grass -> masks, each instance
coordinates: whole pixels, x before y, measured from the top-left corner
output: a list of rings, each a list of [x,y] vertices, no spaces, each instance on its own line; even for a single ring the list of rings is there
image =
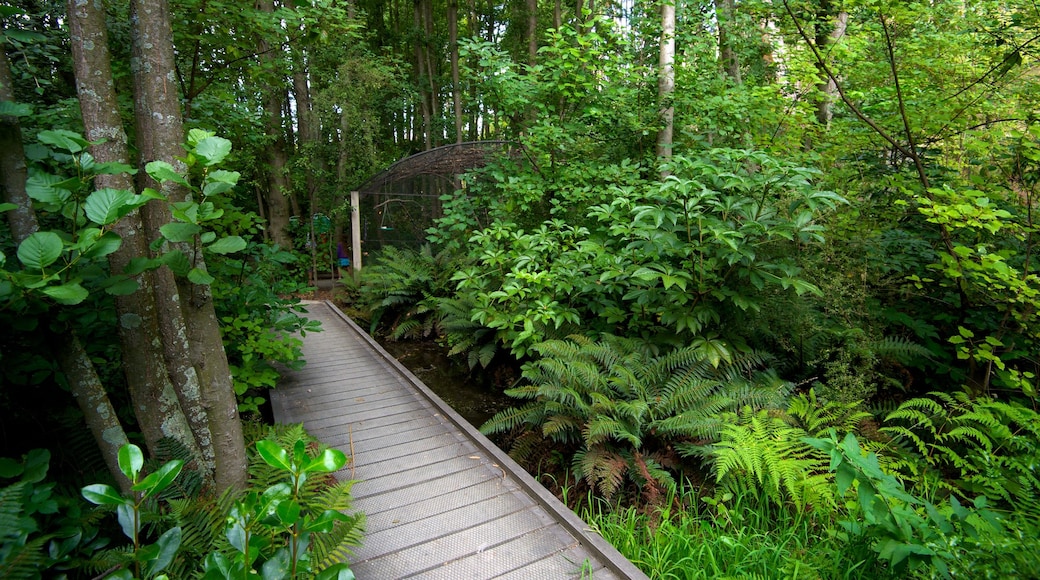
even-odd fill
[[[581,515],[590,526],[653,579],[792,578],[804,579],[823,578],[831,579],[882,578],[890,577],[888,571],[877,563],[877,558],[868,546],[850,544],[833,533],[835,521],[822,521],[814,514],[778,509],[751,495],[736,498],[727,493],[720,502],[713,498],[700,499],[694,489],[684,489],[662,507],[649,512],[632,507],[612,506],[590,495],[581,508]]]

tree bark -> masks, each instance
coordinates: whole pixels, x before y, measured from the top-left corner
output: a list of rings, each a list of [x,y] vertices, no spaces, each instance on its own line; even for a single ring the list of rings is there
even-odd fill
[[[26,192],[27,171],[24,154],[20,124],[16,117],[0,116],[0,187],[4,201],[18,205],[19,210],[5,212],[15,240],[23,240],[39,229],[35,214],[32,210],[32,203]],[[0,45],[0,102],[7,101],[14,102],[13,81],[7,56]]]
[[[463,143],[463,122],[462,99],[462,89],[460,81],[458,34],[458,0],[449,0],[447,17],[449,28],[449,35],[452,83],[452,90],[455,132],[455,143]]]
[[[414,0],[414,23],[417,35],[415,50],[417,83],[420,95],[420,106],[422,118],[422,131],[424,135],[424,150],[432,149],[432,119],[431,102],[424,83],[424,76],[431,74],[426,68],[426,43],[422,37],[425,31],[424,20],[424,7],[421,0]]]
[[[658,134],[657,145],[657,156],[663,160],[670,159],[672,154],[674,114],[674,108],[672,101],[675,85],[674,61],[675,49],[675,24],[676,20],[674,0],[663,0],[661,4],[661,22],[662,30],[660,42],[658,95],[661,108],[660,113],[663,125]]]
[[[281,83],[264,83],[263,100],[266,134],[270,142],[267,149],[269,167],[267,184],[268,222],[272,241],[286,249],[292,249],[292,241],[288,231],[290,216],[289,186],[286,174],[288,156],[282,112],[284,103],[284,90]],[[268,41],[262,37],[258,43],[264,70],[272,74],[279,68],[276,62],[276,57]],[[259,10],[270,14],[274,12],[273,0],[258,0],[256,5]]]
[[[110,62],[104,8],[100,0],[69,0],[68,14],[73,63],[81,111],[87,139],[101,142],[91,147],[91,153],[98,162],[128,162],[127,141],[120,116]],[[131,394],[137,402],[147,394],[175,392],[161,349],[152,348],[157,338],[162,335],[151,275],[146,273],[134,277],[139,285],[139,291],[115,298],[124,369]],[[111,227],[123,240],[121,247],[108,257],[112,274],[123,272],[132,259],[148,255],[148,246],[140,213],[135,211]],[[174,436],[200,459],[203,474],[212,471],[213,451],[207,434],[199,438],[198,431],[203,428],[208,432],[207,419],[197,398],[189,404],[195,408],[198,418],[187,433],[176,431]],[[98,188],[110,188],[134,191],[133,180],[128,174],[96,176],[94,185]],[[161,428],[147,422],[156,420],[146,415],[138,419],[153,449],[159,438],[169,435]],[[192,391],[198,391],[197,380],[193,371],[189,372]],[[178,407],[173,412],[192,422],[184,412],[184,408]],[[181,422],[160,418],[159,423],[177,424]],[[138,410],[147,405],[147,401],[134,403]]]
[[[215,456],[214,481],[218,492],[245,486],[247,461],[237,406],[219,327],[208,286],[196,285],[185,279],[170,283],[172,276],[166,267],[157,271],[166,275],[155,283],[163,327],[163,341],[167,354],[167,364],[189,362],[198,378],[197,392],[180,392],[183,398],[201,400],[209,430],[200,430],[199,436],[211,438]],[[183,125],[174,79],[173,44],[167,0],[132,0],[131,7],[134,65],[135,109],[142,160],[161,159],[182,170],[185,166],[177,158],[182,155]],[[146,212],[147,225],[152,235],[158,235],[158,227],[168,221],[169,211],[164,205],[152,203],[146,208],[158,210]],[[163,188],[171,201],[183,201],[188,195],[182,188]],[[189,248],[188,258],[200,269],[205,269],[204,257],[191,253]]]
[[[849,13],[842,11],[837,11],[831,0],[821,0],[820,11],[817,16],[816,41],[817,47],[821,55],[826,55],[830,48],[838,44],[845,35],[848,23]],[[817,86],[818,92],[816,100],[816,120],[820,125],[828,126],[833,116],[833,104],[837,97],[837,86],[835,81],[816,63],[822,80]]]
[[[716,18],[718,22],[720,54],[723,70],[735,85],[742,85],[742,79],[739,56],[733,45],[733,40],[736,34],[735,20],[736,16],[735,0],[716,0]]]
[[[526,0],[527,39],[528,45],[528,64],[533,67],[536,63],[538,46],[537,37],[537,0]]]

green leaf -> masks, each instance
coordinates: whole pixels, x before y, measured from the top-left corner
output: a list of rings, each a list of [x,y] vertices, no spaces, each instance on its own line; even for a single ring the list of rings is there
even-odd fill
[[[202,244],[208,244],[212,242],[216,239],[216,233],[212,231],[206,231],[201,234],[199,239]]]
[[[105,233],[84,250],[83,257],[93,259],[104,257],[113,253],[121,247],[122,243],[122,238],[117,234],[111,231]]]
[[[158,470],[150,474],[132,487],[133,491],[143,491],[145,497],[153,496],[165,489],[174,481],[182,469],[184,462],[183,460],[174,460],[166,463]]]
[[[0,213],[16,209],[20,206],[12,203],[0,203]]]
[[[261,458],[270,466],[292,472],[293,468],[288,452],[280,447],[276,442],[268,440],[261,440],[256,443],[257,450]]]
[[[89,292],[78,283],[68,283],[57,286],[49,286],[42,289],[43,293],[60,304],[65,305],[75,305],[81,303],[89,296]]]
[[[185,223],[169,223],[160,227],[160,231],[165,239],[171,242],[185,242],[192,241],[195,235],[201,232],[201,227],[195,224]]]
[[[227,254],[237,252],[243,250],[247,245],[245,240],[239,236],[228,236],[217,240],[206,248],[210,251],[219,254]]]
[[[155,553],[149,555],[145,569],[144,577],[149,578],[168,567],[177,553],[181,544],[182,538],[182,529],[178,526],[170,529],[160,536],[154,547],[156,548]]]
[[[84,209],[88,218],[98,225],[107,225],[113,223],[134,209],[123,210],[135,197],[131,191],[108,188],[104,188],[93,192],[87,198],[84,204]]]
[[[190,281],[196,284],[205,285],[211,284],[215,279],[205,271],[198,268],[193,268],[188,272],[187,276]]]
[[[24,266],[31,269],[42,270],[56,261],[61,256],[63,245],[61,238],[57,234],[50,232],[37,232],[32,234],[19,245],[16,255]]]
[[[287,527],[297,522],[302,509],[298,502],[294,501],[282,501],[276,508],[275,512],[280,522]]]
[[[262,580],[282,580],[290,577],[290,555],[286,548],[281,548],[268,560],[264,563],[261,569]]]
[[[118,451],[117,461],[121,472],[132,482],[136,482],[144,461],[143,453],[139,447],[133,444],[125,444]]]
[[[161,183],[170,181],[186,187],[190,187],[190,185],[182,175],[175,170],[173,166],[166,162],[162,161],[152,161],[146,165],[146,171],[152,178]]]
[[[122,275],[112,277],[106,284],[105,289],[106,293],[115,296],[123,296],[132,294],[137,291],[140,287],[139,283],[135,280]]]
[[[73,132],[65,130],[49,130],[38,133],[38,140],[43,143],[70,153],[78,153],[89,147],[89,142],[79,135]]]
[[[88,501],[96,505],[121,505],[126,501],[119,492],[114,487],[104,484],[94,484],[83,487],[81,491],[83,497]]]
[[[220,137],[213,136],[200,140],[196,146],[194,151],[195,155],[203,159],[205,166],[211,166],[220,163],[230,153],[232,146],[231,141]]]
[[[178,250],[174,250],[167,253],[162,256],[162,261],[173,271],[175,275],[182,276],[187,276],[191,268],[191,263],[185,254]]]
[[[315,580],[357,580],[354,574],[347,564],[343,563],[338,563],[322,571],[315,576]]]
[[[22,117],[31,116],[32,114],[32,106],[26,103],[18,103],[10,101],[0,101],[0,116]]]
[[[335,449],[325,449],[320,456],[311,460],[304,466],[303,471],[312,472],[333,472],[340,469],[346,464],[347,460],[346,456],[342,451]]]

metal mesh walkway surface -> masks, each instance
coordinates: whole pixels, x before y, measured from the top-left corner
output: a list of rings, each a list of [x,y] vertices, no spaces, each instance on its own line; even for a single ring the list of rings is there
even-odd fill
[[[321,320],[324,331],[304,336],[303,355],[308,364],[301,370],[288,373],[271,395],[275,420],[281,423],[303,423],[312,435],[352,457],[350,465],[335,476],[358,481],[353,488],[354,507],[368,517],[362,546],[355,550],[351,565],[358,579],[439,578],[482,580],[486,579],[647,578],[599,536],[588,532],[584,523],[498,448],[466,422],[330,302],[310,302],[308,318]]]

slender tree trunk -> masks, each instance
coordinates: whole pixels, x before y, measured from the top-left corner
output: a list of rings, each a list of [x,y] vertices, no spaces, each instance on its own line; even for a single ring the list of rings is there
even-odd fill
[[[842,11],[837,11],[831,0],[821,0],[820,11],[817,17],[816,42],[818,50],[825,57],[830,48],[838,44],[845,35],[848,23],[849,13]],[[828,127],[833,115],[833,104],[837,96],[837,86],[834,80],[817,64],[822,81],[817,85],[818,93],[816,101],[816,120],[820,124]]]
[[[661,116],[663,125],[658,134],[657,145],[657,156],[663,160],[670,159],[672,154],[674,111],[672,100],[675,87],[674,61],[675,49],[675,5],[674,0],[663,0],[661,4],[661,21],[662,31],[660,40],[658,97],[661,104]]]
[[[449,0],[447,17],[449,28],[449,35],[452,83],[452,91],[455,129],[455,143],[463,143],[463,126],[462,91],[460,80],[458,34],[458,0]]]
[[[70,390],[84,416],[85,421],[99,447],[109,471],[123,492],[129,492],[132,484],[123,474],[118,464],[118,453],[120,448],[129,442],[105,389],[101,382],[91,359],[74,332],[70,332],[58,339],[62,343],[55,350],[59,366],[65,375]]]
[[[554,29],[558,30],[562,25],[562,6],[561,4],[562,0],[555,0],[553,14],[553,23]]]
[[[538,42],[537,33],[537,0],[526,0],[527,33],[528,51],[528,64],[533,67],[536,63],[537,59]]]
[[[0,188],[3,194],[2,199],[17,206],[21,209],[5,213],[16,241],[24,239],[39,229],[35,214],[32,210],[32,203],[26,191],[27,170],[25,161],[20,123],[16,117],[0,116]],[[0,101],[14,101],[13,82],[8,59],[0,44]]]
[[[269,164],[267,191],[269,228],[273,242],[285,248],[292,248],[292,241],[288,231],[291,212],[286,170],[288,163],[288,157],[282,113],[283,107],[283,89],[279,83],[267,82],[263,89],[263,100],[266,134],[270,142],[266,148]],[[269,74],[275,74],[278,69],[275,55],[266,39],[261,38],[259,45],[263,67]],[[258,10],[270,14],[274,12],[273,0],[258,0],[256,5]]]
[[[735,21],[736,15],[735,0],[716,0],[716,18],[718,22],[719,45],[721,62],[723,70],[735,85],[742,85],[742,79],[739,56],[734,47],[733,42],[736,35],[736,28]]]
[[[425,65],[427,61],[425,40],[421,37],[425,34],[424,17],[424,7],[421,0],[414,0],[414,23],[417,34],[420,38],[416,39],[415,51],[417,78],[417,82],[419,89],[422,120],[422,131],[424,135],[424,150],[432,149],[432,119],[431,102],[424,81],[426,75],[431,74]]]
[[[245,486],[247,461],[237,406],[219,327],[208,286],[196,285],[184,279],[171,286],[168,278],[156,282],[157,298],[163,320],[163,341],[167,351],[167,362],[188,360],[196,372],[199,387],[197,393],[180,393],[186,399],[199,398],[208,418],[208,430],[201,435],[211,438],[216,460],[214,480],[218,491]],[[131,13],[135,68],[133,66],[138,143],[144,160],[160,159],[182,169],[184,164],[176,158],[183,155],[182,143],[184,138],[181,113],[173,83],[173,48],[167,0],[132,0]],[[150,231],[158,234],[158,222],[168,218],[160,211],[146,216]],[[187,193],[180,188],[166,188],[171,201],[182,201]],[[200,269],[206,269],[202,256],[189,253],[189,259]],[[161,208],[161,205],[149,204],[148,208]],[[183,317],[179,322],[176,317],[178,312]],[[156,272],[170,273],[164,268]]]

